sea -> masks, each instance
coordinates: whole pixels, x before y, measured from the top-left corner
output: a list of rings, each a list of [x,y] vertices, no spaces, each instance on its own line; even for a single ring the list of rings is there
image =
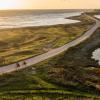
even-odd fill
[[[66,10],[10,10],[12,11],[6,10],[1,10],[0,13],[0,29],[11,28],[26,27],[42,26],[52,25],[65,24],[77,23],[81,21],[76,20],[72,20],[67,17],[78,16],[80,15],[84,12],[80,11]]]

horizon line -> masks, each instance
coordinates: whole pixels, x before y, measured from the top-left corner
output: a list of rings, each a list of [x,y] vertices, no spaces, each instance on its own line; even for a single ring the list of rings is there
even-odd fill
[[[94,9],[90,8],[91,9],[87,8],[86,9],[84,8],[73,8],[75,9],[70,8],[62,9],[64,8],[60,9],[54,9],[50,8],[52,9],[0,9],[0,11],[2,11],[7,10],[5,11],[10,10],[100,10],[100,9],[96,8],[98,9]]]

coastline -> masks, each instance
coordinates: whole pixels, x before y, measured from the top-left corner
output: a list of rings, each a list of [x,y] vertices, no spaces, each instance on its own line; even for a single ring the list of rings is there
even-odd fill
[[[9,33],[14,35],[15,34],[20,35],[18,36],[20,37],[16,36],[15,35],[13,41],[12,39],[10,40],[11,42],[9,45],[13,43],[16,43],[12,45],[15,47],[12,49],[8,48],[8,50],[6,49],[1,49],[0,52],[0,56],[6,56],[4,57],[7,58],[7,59],[12,56],[12,60],[14,56],[14,60],[15,58],[17,59],[14,61],[12,61],[12,63],[18,61],[32,57],[46,52],[58,47],[62,46],[67,43],[73,40],[78,37],[91,27],[92,24],[93,26],[93,22],[89,23],[89,22],[82,19],[80,20],[85,22],[81,23],[82,22],[78,23],[60,25],[47,26],[31,27],[18,28],[8,29],[1,29],[0,32],[3,33],[1,32],[5,33],[6,31],[7,35]],[[16,40],[17,37],[20,39]],[[26,41],[27,39],[29,41]],[[6,65],[6,64],[7,63],[3,64]],[[25,58],[24,56],[25,53]],[[18,55],[18,58],[16,58],[17,57]],[[22,43],[21,41],[22,39]],[[2,46],[0,47],[2,48]],[[9,64],[8,62],[7,64]],[[24,36],[21,36],[22,35]],[[28,37],[30,38],[27,38]],[[25,39],[26,37],[26,40]],[[5,52],[2,52],[3,51]],[[20,56],[21,55],[23,56]],[[1,65],[2,67],[2,64]]]
[[[65,17],[78,16],[79,16],[84,12],[68,12],[66,11],[62,12],[58,10],[54,12],[53,13],[51,9],[49,13],[48,10],[46,11],[40,11],[42,12],[38,11],[18,11],[12,12],[14,11],[8,11],[10,12],[6,14],[5,10],[4,13],[2,10],[0,13],[1,17],[0,15],[0,29],[10,28],[14,28],[33,27],[49,26],[63,24],[68,24],[80,22],[80,21],[77,20],[65,19]]]

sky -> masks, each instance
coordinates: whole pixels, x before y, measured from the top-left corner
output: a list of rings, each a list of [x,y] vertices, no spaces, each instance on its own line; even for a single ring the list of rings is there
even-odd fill
[[[100,9],[100,0],[0,0],[0,10],[11,9],[96,9],[94,8]]]

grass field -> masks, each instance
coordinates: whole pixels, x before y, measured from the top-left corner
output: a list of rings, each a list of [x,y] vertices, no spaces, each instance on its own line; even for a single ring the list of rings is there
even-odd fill
[[[56,48],[65,44],[74,39],[82,34],[91,27],[91,26],[94,22],[90,19],[83,15],[79,16],[81,17],[76,17],[74,18],[82,21],[82,23],[78,23],[67,25],[61,25],[51,26],[37,27],[31,28],[33,27],[27,28],[9,29],[4,29],[0,30],[0,66],[11,63],[27,58],[41,54],[50,50],[54,48]]]

